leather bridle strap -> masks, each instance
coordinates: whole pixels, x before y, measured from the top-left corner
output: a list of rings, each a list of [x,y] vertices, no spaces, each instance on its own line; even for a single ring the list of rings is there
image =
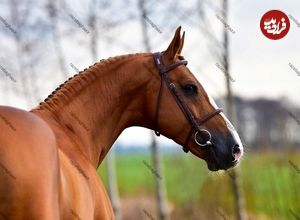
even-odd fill
[[[163,81],[165,81],[168,88],[171,83],[168,77],[167,78],[167,73],[172,70],[176,68],[181,65],[187,65],[188,62],[185,60],[172,64],[167,67],[164,67],[162,59],[162,53],[158,52],[153,54],[154,62],[159,71],[160,77],[161,75],[161,80],[160,87],[157,99],[155,115],[154,122],[154,131],[157,136],[160,136],[160,132],[158,130],[158,118],[160,106],[160,102],[162,94],[163,86]],[[175,97],[175,99],[177,103],[177,99]]]
[[[156,135],[158,136],[161,134],[158,130],[158,119],[163,87],[163,81],[166,83],[167,87],[173,96],[177,104],[188,121],[191,125],[191,129],[187,137],[183,146],[183,150],[187,153],[189,151],[187,147],[192,134],[195,132],[200,134],[203,129],[200,128],[201,125],[222,111],[222,109],[215,109],[213,112],[209,113],[201,119],[195,118],[186,104],[183,99],[181,95],[176,88],[175,84],[170,80],[167,74],[169,72],[181,65],[187,65],[188,62],[186,60],[182,60],[178,62],[172,64],[166,67],[163,64],[162,57],[162,53],[158,52],[153,54],[155,64],[158,69],[161,76],[161,80],[160,89],[158,94],[155,113],[154,122],[154,130]],[[196,135],[195,138],[196,141]]]
[[[202,118],[200,119],[196,119],[197,123],[197,124],[199,127],[197,128],[193,127],[191,127],[190,131],[187,137],[183,146],[183,151],[187,153],[189,150],[187,149],[188,143],[192,135],[195,130],[201,132],[201,128],[198,128],[203,124],[207,121],[223,111],[223,110],[219,108],[217,109],[216,109],[212,112],[209,113]]]

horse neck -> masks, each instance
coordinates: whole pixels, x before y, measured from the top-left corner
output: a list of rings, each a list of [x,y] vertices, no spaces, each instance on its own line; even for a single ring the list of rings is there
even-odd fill
[[[66,83],[50,98],[43,103],[36,109],[31,111],[43,117],[52,126],[58,126],[70,137],[78,144],[75,148],[79,148],[79,152],[89,159],[94,166],[98,167],[117,138],[126,127],[133,126],[141,126],[148,127],[152,123],[145,120],[145,96],[147,91],[147,87],[152,78],[151,74],[144,69],[141,60],[152,59],[150,54],[139,54],[108,61],[108,63],[101,66],[101,62],[86,70],[73,79]],[[78,91],[74,92],[75,86],[82,88]],[[76,152],[68,148],[67,151]]]

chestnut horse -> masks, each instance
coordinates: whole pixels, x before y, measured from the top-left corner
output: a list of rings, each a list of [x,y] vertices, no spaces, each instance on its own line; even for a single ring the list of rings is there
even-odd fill
[[[21,219],[32,220],[77,219],[88,220],[97,219],[102,220],[115,219],[109,198],[101,181],[96,171],[117,138],[123,130],[131,126],[140,126],[155,130],[157,134],[161,133],[184,147],[185,152],[190,151],[196,156],[205,160],[210,170],[227,169],[236,165],[243,153],[243,148],[237,133],[221,111],[209,97],[201,85],[187,67],[187,61],[180,55],[184,41],[184,33],[181,37],[180,26],[176,31],[173,39],[167,49],[162,53],[145,53],[120,56],[101,61],[69,79],[52,93],[48,98],[37,107],[29,112],[11,107],[0,106],[0,219],[6,219],[17,220]]]

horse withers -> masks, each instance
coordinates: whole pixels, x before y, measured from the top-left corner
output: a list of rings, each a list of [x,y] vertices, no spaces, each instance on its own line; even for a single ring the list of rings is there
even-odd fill
[[[114,219],[112,207],[104,187],[96,171],[117,138],[123,130],[131,126],[140,126],[155,130],[156,135],[162,134],[183,146],[185,152],[189,151],[206,161],[210,170],[214,171],[235,166],[239,161],[243,153],[243,149],[240,139],[229,121],[217,107],[194,76],[186,66],[187,62],[181,54],[184,42],[184,33],[181,37],[180,26],[176,31],[173,39],[167,49],[161,53],[145,53],[119,56],[99,62],[71,78],[64,83],[37,107],[28,112],[23,110],[5,106],[0,106],[0,219],[20,220],[18,219],[44,220],[62,219],[103,220]]]

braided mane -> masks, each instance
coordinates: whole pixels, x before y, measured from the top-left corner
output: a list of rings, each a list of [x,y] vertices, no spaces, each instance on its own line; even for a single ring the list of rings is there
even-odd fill
[[[112,57],[107,59],[103,59],[99,61],[80,72],[69,78],[63,83],[56,88],[49,96],[34,109],[39,110],[46,109],[50,110],[55,108],[61,103],[66,103],[71,100],[72,96],[80,91],[96,79],[100,74],[104,68],[113,63],[121,60],[141,55],[145,55],[147,53],[138,53],[134,54],[129,54]]]

